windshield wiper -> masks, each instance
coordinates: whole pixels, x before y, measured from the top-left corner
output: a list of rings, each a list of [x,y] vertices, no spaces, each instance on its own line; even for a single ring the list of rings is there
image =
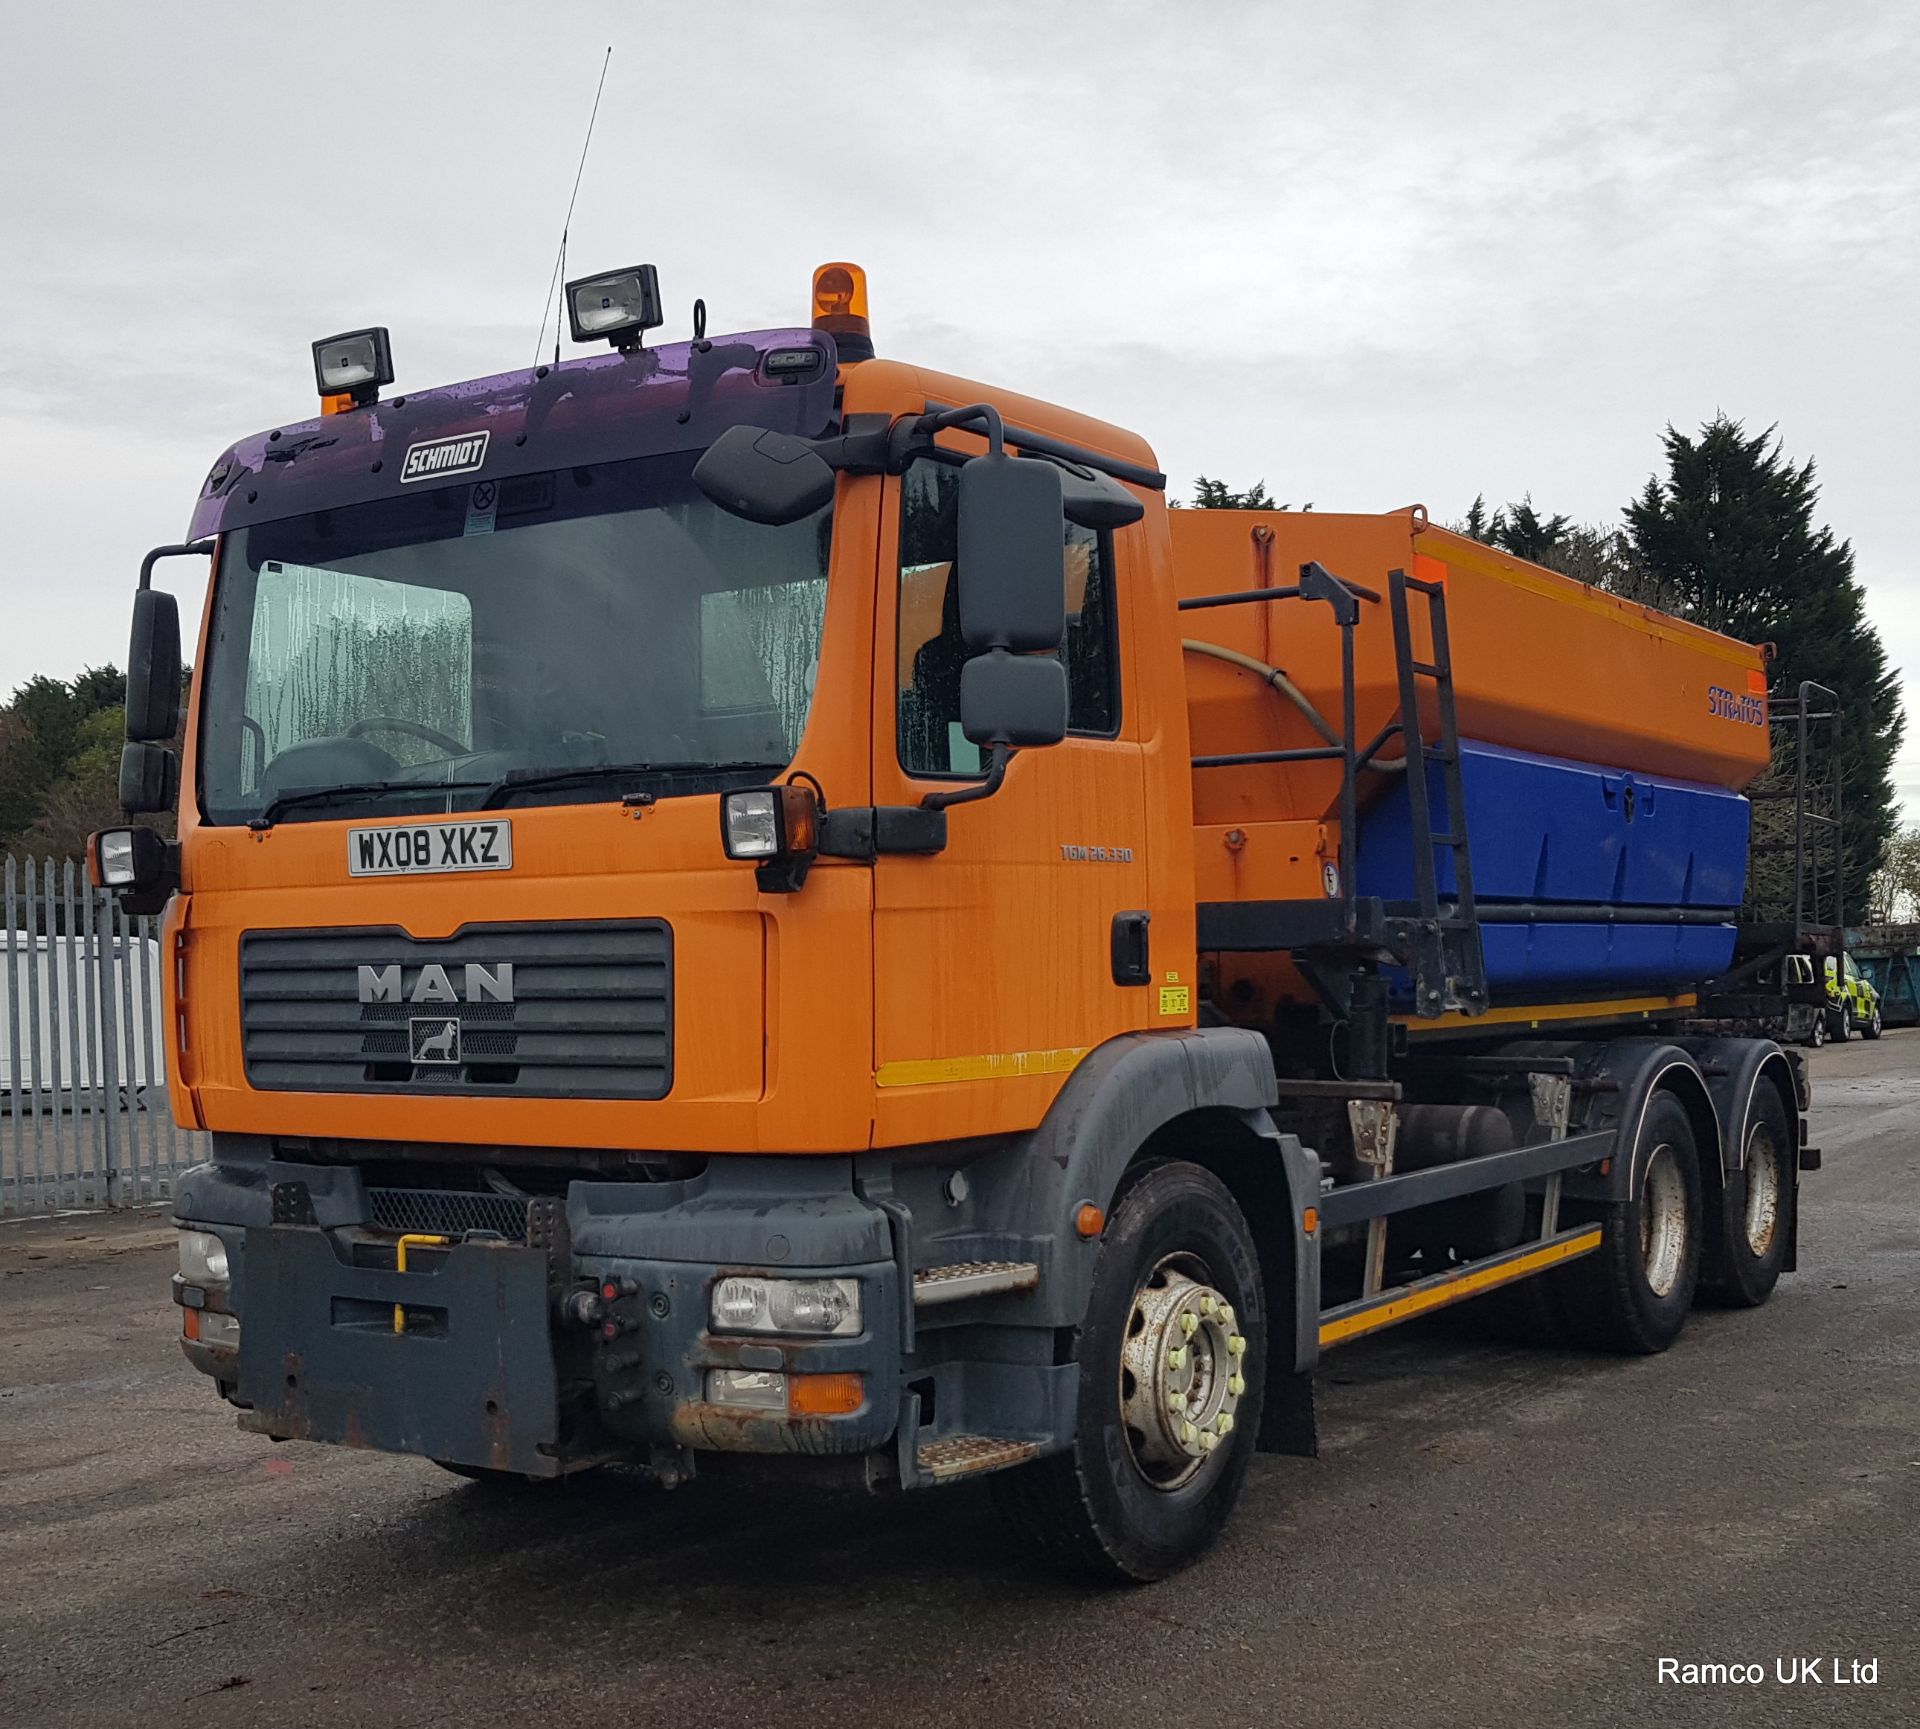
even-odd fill
[[[493,783],[478,780],[421,782],[389,780],[339,784],[335,786],[294,790],[277,796],[249,821],[248,827],[257,830],[270,829],[283,813],[299,806],[340,798],[362,797],[397,792],[437,796],[451,790],[471,790],[488,787]]]
[[[753,771],[775,774],[784,764],[749,760],[721,761],[698,761],[688,760],[576,765],[572,767],[547,770],[512,770],[493,781],[479,802],[478,809],[498,808],[506,799],[527,790],[607,779],[629,779],[637,777],[694,773],[723,774]]]

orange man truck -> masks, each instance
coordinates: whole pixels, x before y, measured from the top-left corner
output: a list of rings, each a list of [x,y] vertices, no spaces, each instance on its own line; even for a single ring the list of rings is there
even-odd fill
[[[1313,1451],[1313,1372],[1325,1351],[1470,1296],[1592,1347],[1664,1350],[1700,1294],[1757,1306],[1793,1262],[1806,1087],[1797,1058],[1764,1035],[1768,960],[1807,934],[1743,924],[1749,784],[1768,761],[1769,704],[1761,652],[1478,546],[1409,511],[1379,517],[1169,510],[1152,450],[1136,435],[1042,402],[874,355],[861,273],[839,264],[817,276],[812,325],[648,347],[660,300],[649,266],[567,284],[573,334],[598,354],[394,397],[384,329],[315,344],[322,415],[237,443],[207,474],[187,542],[149,555],[137,594],[121,792],[130,811],[179,810],[178,843],[136,827],[94,837],[93,870],[137,911],[164,906],[171,1104],[214,1150],[176,1186],[184,1350],[253,1432],[416,1454],[479,1480],[551,1479],[623,1459],[671,1484],[725,1465],[917,1490],[989,1473],[1021,1528],[1061,1565],[1110,1579],[1159,1578],[1200,1553],[1227,1521],[1255,1451]],[[212,558],[179,760],[179,615],[152,573],[172,555]]]

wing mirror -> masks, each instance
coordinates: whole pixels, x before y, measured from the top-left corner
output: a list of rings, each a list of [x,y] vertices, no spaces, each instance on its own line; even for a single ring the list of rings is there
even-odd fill
[[[126,706],[126,736],[134,741],[161,741],[171,739],[180,719],[182,668],[178,604],[172,593],[147,587],[136,591],[129,651]]]
[[[959,472],[957,581],[961,635],[970,649],[1038,652],[1059,650],[1065,632],[1064,519],[1060,471],[1047,463],[1019,460],[997,451],[971,459]]]
[[[1069,713],[1069,691],[1062,661],[1052,656],[1021,656],[994,649],[969,659],[961,669],[960,716],[963,733],[971,743],[993,747],[1023,748],[1056,745],[1066,737]]]

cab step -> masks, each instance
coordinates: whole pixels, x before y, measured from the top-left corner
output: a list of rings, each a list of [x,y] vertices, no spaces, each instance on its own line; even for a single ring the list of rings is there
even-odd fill
[[[1039,1283],[1039,1266],[1033,1262],[966,1262],[926,1269],[914,1273],[914,1305],[921,1308],[959,1301],[979,1296],[1032,1289]]]
[[[918,1469],[937,1483],[950,1481],[980,1473],[1007,1468],[1024,1463],[1037,1455],[1039,1443],[978,1435],[956,1435],[923,1444],[917,1452]]]

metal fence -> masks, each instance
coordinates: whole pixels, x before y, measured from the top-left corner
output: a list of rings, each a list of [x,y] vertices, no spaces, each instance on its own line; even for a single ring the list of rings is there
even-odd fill
[[[168,1105],[162,982],[164,965],[157,918],[127,918],[109,894],[91,888],[77,863],[8,856],[0,873],[0,1152],[0,1217],[144,1204],[167,1198],[175,1175],[206,1157],[204,1136],[176,1128]]]

